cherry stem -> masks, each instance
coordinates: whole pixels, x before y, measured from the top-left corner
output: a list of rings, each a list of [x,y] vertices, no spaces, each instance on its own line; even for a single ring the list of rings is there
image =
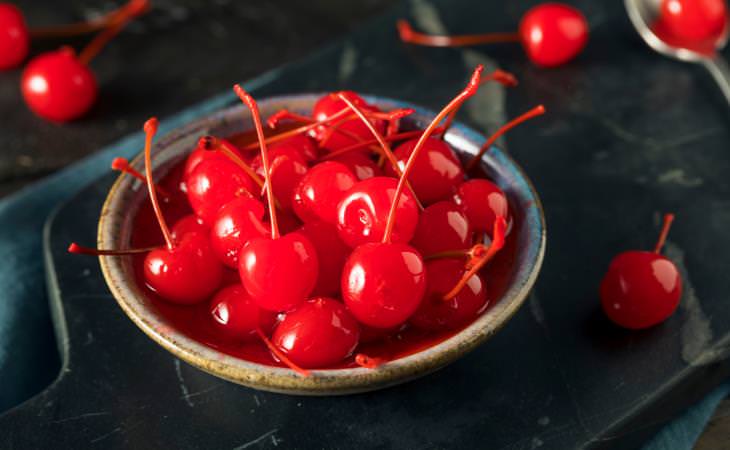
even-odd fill
[[[520,42],[520,35],[516,32],[504,32],[483,34],[451,35],[431,35],[418,32],[413,29],[408,21],[402,19],[397,21],[397,28],[400,38],[403,42],[425,46],[438,47],[456,47],[509,42]]]
[[[144,150],[145,164],[145,177],[148,190],[153,209],[159,224],[166,243],[167,249],[174,250],[174,244],[171,233],[162,213],[157,196],[157,192],[155,188],[152,172],[151,153],[152,140],[158,129],[158,121],[154,116],[146,121],[143,127],[145,134],[145,146]]]
[[[386,228],[383,237],[382,243],[389,243],[394,228],[397,211],[401,196],[407,180],[414,165],[417,157],[427,140],[433,133],[438,125],[453,109],[457,108],[477,91],[483,69],[483,65],[478,65],[474,71],[469,82],[462,92],[452,99],[437,115],[423,132],[413,149],[408,159],[398,182],[386,223]]]
[[[382,155],[386,157],[396,173],[400,176],[402,175],[402,171],[399,166],[398,161],[389,145],[381,134],[377,130],[360,109],[355,105],[341,92],[337,95],[342,101],[346,103],[351,110],[355,112],[355,113],[366,126],[370,132],[376,139],[382,150]],[[408,183],[407,181],[409,189],[413,195],[420,210],[423,210],[423,206],[418,199],[409,181]],[[405,111],[403,115],[394,119],[396,120],[403,116],[407,112],[409,115],[413,110]]]
[[[489,150],[496,140],[508,131],[518,125],[530,119],[544,114],[546,110],[543,105],[538,105],[532,109],[503,125],[493,134],[487,139],[478,152],[467,164],[465,168],[467,172],[473,168],[481,159],[485,153]]]
[[[471,277],[478,273],[481,269],[497,252],[503,248],[505,241],[505,235],[507,224],[504,217],[498,216],[495,220],[494,227],[493,238],[491,243],[487,250],[483,251],[484,247],[483,244],[477,244],[474,249],[472,260],[468,263],[470,267],[455,286],[447,293],[443,297],[443,301],[449,301],[455,297],[466,285]]]
[[[102,250],[94,248],[82,246],[72,241],[67,250],[69,253],[96,256],[119,256],[146,253],[159,248],[159,246],[135,249],[117,250]]]
[[[377,357],[372,357],[362,353],[355,354],[355,363],[360,366],[364,368],[371,369],[375,369],[379,367],[387,362],[385,359]]]
[[[507,87],[512,87],[517,86],[518,82],[514,75],[500,69],[496,69],[480,81],[482,85],[491,81],[495,81]],[[451,126],[460,108],[457,108],[451,112],[445,121],[444,126],[444,132],[441,139],[445,139],[446,133]]]
[[[102,16],[92,20],[62,25],[58,25],[43,27],[37,27],[29,29],[29,35],[33,38],[62,37],[78,35],[98,31],[107,27],[113,25],[130,13],[130,11],[137,11],[140,0],[129,0],[127,3],[112,11]],[[150,5],[146,4],[145,9]]]
[[[259,110],[256,101],[240,85],[236,84],[233,89],[236,94],[240,99],[250,110],[256,131],[258,139],[264,171],[265,184],[267,196],[268,206],[270,212],[271,226],[271,235],[272,239],[278,239],[280,235],[278,225],[276,212],[275,208],[276,204],[272,188],[269,158],[266,140],[264,134]]]
[[[334,158],[350,152],[356,150],[371,146],[379,142],[375,139],[364,141],[345,147],[327,154],[321,157],[320,160],[326,160]],[[422,135],[423,130],[413,130],[389,135],[384,137],[385,140],[389,142],[405,140]],[[443,128],[439,127],[433,134],[437,134],[441,132]]]
[[[120,32],[135,18],[149,9],[149,0],[132,0],[129,7],[124,12],[120,12],[118,19],[91,40],[91,42],[79,53],[78,60],[81,64],[88,65],[91,61],[103,48],[111,40]]]
[[[280,121],[288,119],[291,120],[304,123],[312,123],[316,121],[313,118],[295,113],[285,109],[282,109],[270,116],[267,120],[267,126],[273,129],[277,127]]]
[[[126,158],[120,157],[116,157],[112,162],[111,167],[112,169],[120,172],[125,173],[145,183],[146,183],[146,179],[144,175],[131,166],[129,162]],[[171,199],[171,194],[166,190],[159,185],[155,185],[155,189],[156,189],[158,193],[167,199]]]
[[[287,366],[291,369],[303,376],[307,377],[311,376],[311,372],[299,366],[292,361],[282,352],[277,348],[263,332],[260,328],[256,328],[256,333],[272,354]]]
[[[664,215],[663,224],[658,240],[654,249],[654,253],[659,254],[664,246],[670,229],[675,217],[674,214],[669,213]]]

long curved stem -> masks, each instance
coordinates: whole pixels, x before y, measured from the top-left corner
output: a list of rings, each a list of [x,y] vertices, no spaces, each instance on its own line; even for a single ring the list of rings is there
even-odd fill
[[[395,221],[398,205],[407,180],[414,165],[418,154],[423,147],[428,138],[431,136],[438,125],[453,109],[458,107],[476,92],[478,88],[483,66],[479,65],[474,71],[469,82],[462,92],[453,99],[441,110],[424,131],[414,147],[403,170],[396,189],[388,216],[382,242],[389,244]]]
[[[117,250],[102,250],[90,247],[82,246],[72,241],[67,250],[69,253],[96,256],[120,256],[147,253],[153,250],[160,248],[159,246],[150,247],[133,249]]]
[[[92,40],[80,53],[78,57],[78,61],[87,66],[95,56],[102,50],[104,46],[120,32],[136,17],[146,11],[149,7],[149,0],[140,0],[133,3],[134,7],[127,10],[125,14],[115,21],[112,25],[105,29]]]
[[[271,353],[273,354],[287,366],[296,372],[303,376],[307,377],[311,376],[311,372],[299,366],[292,361],[281,351],[277,348],[263,332],[261,329],[257,328],[256,332],[259,337],[266,346]]]
[[[451,36],[445,35],[430,35],[418,32],[412,29],[410,23],[405,20],[399,20],[397,23],[397,29],[401,40],[405,42],[424,46],[439,47],[456,47],[509,42],[520,42],[520,37],[519,33],[513,32],[508,32],[481,34],[455,35]]]
[[[161,229],[168,250],[173,250],[174,244],[170,230],[165,220],[159,204],[152,174],[151,151],[152,141],[158,129],[158,120],[153,117],[146,121],[143,128],[145,133],[145,146],[144,150],[145,166],[145,177],[148,190],[153,209]]]
[[[130,0],[115,10],[105,14],[102,16],[93,20],[63,25],[56,25],[30,28],[29,33],[30,37],[35,38],[61,37],[85,34],[98,31],[113,25],[132,11],[137,11],[140,0]]]

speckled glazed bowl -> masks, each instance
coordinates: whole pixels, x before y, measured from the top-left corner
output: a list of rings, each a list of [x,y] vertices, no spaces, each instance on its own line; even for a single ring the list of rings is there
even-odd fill
[[[483,169],[508,195],[514,215],[522,224],[509,238],[517,240],[515,266],[504,293],[487,311],[459,333],[425,350],[389,362],[375,370],[365,368],[314,370],[311,377],[303,377],[288,369],[259,364],[225,354],[189,337],[175,327],[157,310],[135,278],[131,258],[102,256],[100,262],[105,279],[117,302],[133,322],[154,341],[184,361],[216,376],[256,389],[300,395],[337,395],[375,390],[407,381],[432,372],[452,362],[491,337],[512,317],[525,300],[538,275],[544,254],[545,242],[545,226],[542,208],[536,192],[523,172],[507,154],[497,148],[493,148],[484,156]],[[174,131],[157,141],[153,151],[154,172],[157,180],[184,158],[194,147],[198,138],[205,134],[226,136],[247,130],[251,126],[248,109],[242,106],[224,110]],[[129,248],[133,219],[141,202],[148,200],[144,185],[130,176],[121,176],[111,188],[101,213],[98,231],[99,248]],[[308,114],[320,93],[271,98],[260,102],[259,106],[264,117],[282,108]],[[476,153],[485,137],[461,124],[455,124],[447,135],[447,141],[463,156]],[[410,124],[423,128],[434,114],[417,106],[385,98],[367,97],[368,101],[386,110],[401,107],[413,107],[417,112],[407,119]],[[133,164],[142,169],[142,160],[139,156]]]

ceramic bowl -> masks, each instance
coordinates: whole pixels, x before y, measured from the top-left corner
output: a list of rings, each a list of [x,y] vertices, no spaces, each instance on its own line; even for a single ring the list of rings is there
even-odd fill
[[[100,257],[101,267],[107,283],[118,304],[133,322],[154,341],[184,361],[220,378],[261,390],[304,395],[336,395],[376,390],[420,377],[447,365],[489,339],[510,319],[524,302],[538,275],[543,258],[545,245],[545,227],[542,207],[534,188],[518,165],[505,152],[493,147],[484,157],[482,164],[488,176],[506,192],[517,220],[522,224],[509,237],[517,240],[515,265],[505,291],[484,314],[457,334],[425,350],[389,362],[375,370],[365,368],[314,370],[311,377],[303,377],[288,369],[259,364],[225,354],[187,336],[173,326],[156,308],[136,281],[130,257]],[[176,130],[157,140],[153,150],[154,172],[157,180],[187,156],[200,136],[206,134],[225,136],[244,131],[251,127],[250,114],[244,106],[235,106],[221,111]],[[132,231],[132,220],[141,202],[148,201],[145,186],[130,176],[120,176],[109,192],[101,213],[98,231],[99,248],[128,248]],[[282,108],[301,113],[309,113],[319,94],[274,97],[258,103],[264,117]],[[449,131],[445,139],[463,157],[476,153],[485,137],[457,122]],[[405,107],[415,108],[416,112],[406,120],[412,126],[424,127],[433,116],[433,112],[405,102],[380,97],[367,97],[368,101],[386,110]],[[139,156],[133,164],[141,170],[143,162]]]

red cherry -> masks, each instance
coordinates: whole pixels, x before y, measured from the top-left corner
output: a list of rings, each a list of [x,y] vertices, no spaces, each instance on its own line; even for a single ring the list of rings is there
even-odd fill
[[[287,314],[276,327],[272,339],[273,344],[291,360],[302,367],[311,368],[323,368],[338,363],[351,355],[358,343],[360,333],[358,324],[341,302],[332,299],[320,297],[306,302]]]
[[[484,282],[478,274],[472,275],[461,290],[452,298],[444,301],[444,295],[450,291],[460,280],[465,272],[463,261],[455,259],[437,259],[426,263],[427,290],[421,305],[409,321],[416,328],[432,331],[439,331],[456,328],[473,320],[487,306],[487,300]]]
[[[348,258],[343,271],[341,288],[344,302],[358,321],[374,328],[387,328],[396,326],[405,322],[419,306],[426,288],[426,274],[423,261],[419,253],[410,246],[400,243],[369,243],[357,247]]]
[[[192,214],[188,214],[176,222],[171,231],[171,237],[174,242],[179,242],[185,234],[192,233],[199,233],[205,235],[209,234],[209,228],[203,224],[201,220],[196,216]]]
[[[682,289],[681,275],[674,263],[659,253],[664,243],[674,216],[669,214],[665,216],[663,229],[654,251],[627,251],[619,254],[611,261],[609,268],[600,285],[600,294],[603,310],[614,323],[625,328],[634,329],[647,328],[662,322],[672,315],[680,301]]]
[[[310,240],[316,250],[319,267],[317,282],[313,291],[313,296],[339,296],[340,280],[343,268],[346,260],[350,252],[350,248],[343,242],[339,238],[335,227],[328,223],[320,221],[306,222],[299,231]]]
[[[659,17],[663,31],[677,40],[692,43],[701,43],[708,40],[714,41],[724,33],[728,22],[727,8],[725,0],[662,0]]]
[[[583,49],[587,43],[589,26],[586,19],[580,11],[568,5],[557,3],[544,3],[531,8],[523,17],[520,23],[519,32],[523,46],[529,58],[536,64],[543,67],[551,67],[561,65],[575,58]]]
[[[197,164],[189,177],[185,180],[188,200],[194,212],[206,224],[212,224],[220,208],[239,197],[246,197],[259,191],[252,179],[241,169],[228,159],[215,159],[206,159]]]
[[[312,291],[317,280],[318,268],[316,249],[306,237],[299,233],[295,232],[280,236],[273,192],[272,172],[258,106],[253,98],[238,85],[234,85],[234,91],[251,112],[259,143],[264,174],[266,194],[271,223],[271,238],[255,238],[246,243],[239,255],[239,271],[243,285],[260,307],[272,311],[287,311],[302,303]]]
[[[238,268],[240,250],[250,239],[257,237],[264,237],[270,233],[269,229],[263,222],[265,211],[264,205],[256,199],[245,197],[240,197],[221,207],[211,227],[210,239],[213,250],[220,260],[229,267]]]
[[[322,126],[317,129],[315,135],[321,146],[328,151],[333,151],[372,137],[366,125],[357,118],[342,121],[338,126],[337,122],[328,127]],[[318,100],[313,109],[312,116],[320,123],[347,108],[347,104],[338,97],[339,92],[327,94]],[[357,94],[351,91],[341,91],[354,105],[367,112],[380,112],[378,108],[369,104]],[[385,121],[375,119],[374,124],[381,133],[385,133]]]
[[[29,48],[29,33],[23,16],[20,10],[12,4],[8,3],[0,3],[0,70],[5,70],[13,68],[19,65],[24,61],[28,54]]]
[[[96,100],[98,88],[95,77],[85,64],[79,61],[73,51],[67,47],[59,50],[41,54],[30,61],[23,72],[21,82],[22,92],[26,102],[32,111],[40,117],[57,122],[66,122],[80,117],[88,111]]]
[[[464,172],[458,159],[451,148],[441,138],[431,137],[424,144],[423,148],[417,158],[409,179],[417,197],[421,202],[427,205],[449,198],[457,186],[464,181]],[[395,155],[402,168],[419,140],[415,138],[407,141],[398,146],[395,151]],[[385,171],[386,175],[395,176],[395,172],[392,167],[386,166]]]
[[[383,176],[383,173],[379,166],[371,159],[362,153],[360,152],[351,152],[331,158],[330,160],[341,163],[348,167],[358,180],[363,180],[379,176]]]
[[[185,304],[196,303],[206,299],[220,286],[223,275],[223,267],[218,261],[210,247],[207,234],[192,232],[184,234],[178,242],[174,241],[163,216],[157,197],[152,176],[151,157],[151,146],[153,137],[157,130],[157,120],[153,118],[145,122],[144,129],[146,135],[145,144],[145,176],[152,205],[166,243],[166,248],[153,250],[144,259],[144,277],[148,286],[166,300],[176,303]]]
[[[340,238],[352,248],[365,243],[381,241],[386,228],[389,209],[393,200],[398,182],[395,178],[383,177],[374,177],[357,183],[347,192],[338,207],[337,227]],[[415,199],[408,190],[401,194],[398,204],[398,221],[395,226],[392,238],[394,242],[409,242],[413,236],[418,220],[418,209]]]
[[[467,249],[471,246],[472,231],[466,216],[458,206],[451,202],[440,201],[424,209],[419,218],[418,224],[411,244],[423,255],[429,256],[440,252]]]
[[[485,232],[491,236],[493,235],[493,225],[497,217],[504,217],[508,223],[511,221],[510,216],[508,200],[504,192],[492,182],[484,179],[471,179],[461,184],[457,189],[453,197],[454,202],[459,206],[466,216],[472,229],[477,232]]]
[[[307,163],[309,163],[317,159],[318,155],[318,150],[316,144],[313,139],[305,134],[298,134],[278,142],[274,143],[269,147],[269,151],[272,158],[279,154],[284,154],[291,151],[295,152],[303,160]]]
[[[292,198],[295,190],[303,176],[307,173],[308,169],[306,161],[302,157],[300,152],[292,147],[280,147],[277,153],[272,152],[270,156],[271,162],[271,167],[270,171],[273,190],[274,195],[283,209],[290,210]],[[264,171],[262,161],[259,155],[252,161],[251,165],[259,176],[264,176]]]
[[[495,33],[452,36],[428,35],[414,31],[407,21],[400,20],[397,25],[399,34],[402,41],[414,44],[437,47],[456,47],[509,42],[521,42],[528,56],[536,65],[544,67],[556,66],[567,62],[579,54],[587,42],[589,29],[587,21],[580,11],[570,6],[555,2],[548,2],[536,6],[526,12],[520,23],[518,33]]]
[[[269,333],[273,330],[277,320],[276,314],[260,309],[240,284],[233,284],[222,289],[211,299],[210,310],[212,321],[216,329],[229,339],[237,341],[251,341],[257,337],[257,329],[261,328],[264,332]]]
[[[212,151],[211,143],[204,138],[199,140],[197,146],[190,154],[186,160],[183,172],[183,179],[187,179],[200,162],[213,159],[222,160],[229,160],[225,155],[217,151]],[[220,139],[222,146],[224,143],[230,146],[231,150],[235,151],[236,155],[243,158],[239,150],[232,144],[224,139]]]
[[[338,205],[346,193],[357,181],[354,175],[345,165],[331,161],[327,161],[318,164],[311,168],[302,178],[293,193],[292,205],[295,213],[304,222],[320,220],[333,224],[337,223]]]

